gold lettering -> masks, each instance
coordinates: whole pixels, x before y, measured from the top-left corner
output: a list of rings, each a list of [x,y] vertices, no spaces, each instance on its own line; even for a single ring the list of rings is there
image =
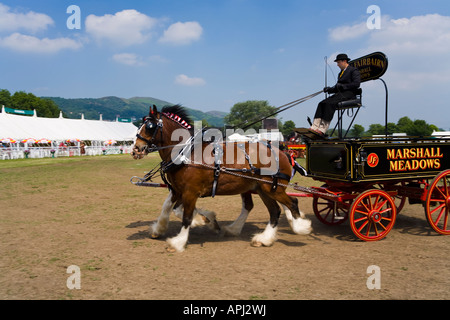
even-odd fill
[[[404,149],[403,156],[403,158],[408,159],[409,157],[409,155],[410,149]]]
[[[390,169],[391,173],[393,171],[398,171],[398,168],[397,161],[391,161],[390,164]]]
[[[394,159],[395,159],[395,149],[387,149],[387,160]]]
[[[411,165],[410,161],[405,161],[405,165],[404,170],[407,171],[411,170]]]
[[[423,158],[423,150],[422,148],[418,148],[417,151],[417,156],[415,157],[419,158]]]
[[[441,165],[440,163],[440,159],[435,159],[434,168],[436,169],[440,169]]]

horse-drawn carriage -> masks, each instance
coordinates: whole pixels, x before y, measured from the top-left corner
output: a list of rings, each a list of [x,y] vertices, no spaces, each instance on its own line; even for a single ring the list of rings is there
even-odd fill
[[[427,219],[433,229],[441,234],[450,234],[449,218],[450,206],[450,138],[416,137],[393,138],[388,136],[366,139],[346,137],[342,124],[345,110],[355,109],[350,127],[362,105],[361,95],[356,100],[346,101],[339,106],[337,123],[338,137],[324,140],[315,140],[306,134],[306,172],[308,177],[324,182],[323,186],[306,188],[289,183],[292,168],[287,156],[280,154],[266,141],[257,143],[270,157],[277,170],[272,172],[261,160],[248,142],[227,144],[219,139],[212,143],[204,143],[198,134],[187,133],[188,139],[181,139],[190,127],[182,108],[178,106],[164,109],[159,113],[155,106],[145,119],[137,135],[133,157],[138,158],[151,151],[158,151],[163,161],[157,169],[152,171],[143,178],[132,179],[132,183],[139,186],[170,187],[172,194],[165,202],[162,213],[153,230],[157,236],[166,230],[169,212],[181,203],[184,207],[182,229],[178,236],[168,240],[170,246],[175,252],[184,250],[198,197],[208,196],[240,194],[243,201],[242,213],[233,225],[238,223],[240,231],[253,205],[250,193],[259,193],[270,214],[270,221],[265,230],[253,238],[252,243],[257,246],[274,244],[280,210],[277,203],[282,205],[293,231],[298,234],[307,234],[310,230],[310,223],[298,209],[296,195],[284,191],[288,187],[303,191],[303,195],[313,198],[313,210],[318,220],[329,225],[338,225],[348,220],[355,235],[366,242],[383,239],[393,227],[397,216],[408,198],[410,203],[420,203],[424,205]],[[387,60],[382,53],[377,52],[350,62],[360,70],[362,81],[380,79],[387,67]],[[158,171],[164,180],[164,184],[148,182]],[[197,145],[205,158],[196,158],[194,149]],[[183,134],[177,134],[178,140],[170,140],[176,130],[181,130]],[[319,93],[294,101],[298,104]],[[387,87],[383,80],[386,90],[386,116],[387,112]],[[297,130],[301,135],[308,131]],[[272,173],[262,174],[264,170]]]
[[[317,196],[314,191],[309,194],[313,199],[313,210],[320,222],[330,225],[338,225],[348,220],[352,230],[357,237],[366,241],[374,241],[384,238],[394,225],[397,216],[408,199],[410,204],[419,203],[423,204],[428,222],[435,231],[441,234],[450,234],[449,216],[450,202],[450,140],[431,138],[391,138],[371,139],[342,139],[322,141],[311,141],[307,143],[307,156],[306,160],[308,176],[324,183],[323,187],[312,187],[312,189],[321,193]]]
[[[361,95],[355,100],[340,103],[337,109],[338,119],[333,132],[337,129],[338,137],[324,140],[307,139],[306,162],[308,176],[324,183],[322,187],[313,188],[319,195],[312,191],[309,196],[313,197],[313,210],[319,221],[329,225],[338,225],[348,220],[355,235],[364,241],[374,241],[384,238],[392,228],[399,213],[408,199],[410,204],[419,203],[423,204],[427,220],[435,231],[441,234],[450,234],[449,216],[450,206],[450,139],[434,137],[396,137],[387,135],[388,96],[386,83],[380,78],[386,71],[388,63],[384,54],[377,52],[349,62],[360,70],[362,82],[377,79],[382,80],[386,90],[386,135],[370,138],[346,138],[347,133],[362,105]],[[347,131],[343,131],[343,116],[352,108],[352,117]]]

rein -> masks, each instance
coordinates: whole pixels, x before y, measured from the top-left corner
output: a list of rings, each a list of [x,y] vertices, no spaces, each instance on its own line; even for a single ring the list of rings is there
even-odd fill
[[[247,120],[237,125],[233,126],[233,128],[239,128],[243,125],[246,125],[241,129],[246,129],[254,124],[266,119],[269,117],[273,116],[281,112],[289,109],[310,99],[311,99],[320,94],[323,93],[323,90],[317,92],[304,97],[293,101],[283,105],[275,109],[276,111],[272,113],[261,118],[251,120]],[[251,121],[250,123],[248,122]]]

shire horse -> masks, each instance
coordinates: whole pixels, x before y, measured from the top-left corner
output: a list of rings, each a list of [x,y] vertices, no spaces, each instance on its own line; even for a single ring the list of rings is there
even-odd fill
[[[182,225],[181,230],[177,236],[167,239],[169,252],[181,252],[185,249],[194,214],[196,203],[199,197],[222,195],[241,195],[243,202],[243,206],[241,214],[235,222],[239,233],[249,212],[253,206],[250,192],[255,192],[259,195],[269,212],[270,216],[269,222],[263,232],[255,235],[251,241],[251,245],[256,247],[273,245],[277,238],[278,221],[281,211],[278,202],[283,206],[291,228],[295,234],[309,234],[311,230],[311,223],[298,208],[298,199],[286,195],[286,185],[289,181],[292,168],[286,155],[269,144],[258,143],[259,151],[251,147],[249,142],[244,144],[219,142],[209,143],[202,140],[199,144],[192,144],[190,149],[178,147],[179,153],[173,151],[177,145],[182,146],[187,145],[182,135],[191,129],[185,109],[179,105],[164,107],[159,113],[156,106],[150,109],[149,115],[143,119],[143,124],[138,130],[133,148],[132,155],[135,159],[140,159],[150,152],[158,150],[160,156],[166,168],[164,178],[169,185],[172,196],[170,202],[167,197],[165,204],[167,213],[178,203],[182,205],[183,209]],[[196,149],[201,151],[201,161],[193,156]],[[261,156],[262,152],[268,155],[270,161],[264,161]],[[240,161],[239,156],[244,156],[246,161]],[[274,163],[278,172],[272,172]]]

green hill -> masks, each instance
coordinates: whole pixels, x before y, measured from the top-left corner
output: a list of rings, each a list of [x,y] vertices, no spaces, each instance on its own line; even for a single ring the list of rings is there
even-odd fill
[[[150,97],[135,97],[128,99],[111,96],[100,98],[85,98],[69,99],[57,97],[44,97],[55,102],[58,107],[62,110],[65,117],[75,119],[80,118],[83,112],[85,119],[96,120],[102,115],[103,120],[114,120],[118,117],[125,118],[130,118],[134,121],[140,119],[149,113],[149,106],[156,105],[159,109],[166,105],[172,105],[173,103]],[[222,128],[224,124],[224,118],[227,113],[216,111],[204,112],[190,108],[186,108],[194,121],[206,120],[210,126],[218,127]]]

